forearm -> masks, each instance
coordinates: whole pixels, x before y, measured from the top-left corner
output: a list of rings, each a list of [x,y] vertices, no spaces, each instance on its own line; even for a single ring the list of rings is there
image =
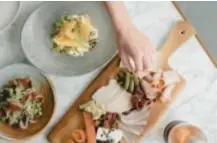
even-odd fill
[[[105,2],[105,4],[111,16],[112,20],[113,23],[117,31],[117,32],[126,31],[128,29],[129,25],[132,25],[132,23],[127,11],[126,6],[125,8],[124,2],[119,1],[113,2],[115,1],[109,1]]]

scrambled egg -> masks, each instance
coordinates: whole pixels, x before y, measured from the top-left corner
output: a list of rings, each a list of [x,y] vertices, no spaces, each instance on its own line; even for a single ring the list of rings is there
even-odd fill
[[[76,16],[67,16],[65,17],[55,25],[54,26],[54,32],[52,40],[54,44],[54,49],[59,52],[62,53],[62,52],[70,55],[77,56],[82,56],[84,52],[86,52],[90,51],[90,49],[95,47],[98,40],[98,31],[93,27],[90,19],[88,15],[83,15],[79,16],[75,15]]]

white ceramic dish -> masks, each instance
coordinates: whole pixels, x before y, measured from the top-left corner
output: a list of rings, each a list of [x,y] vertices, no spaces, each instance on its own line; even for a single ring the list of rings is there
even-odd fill
[[[47,2],[43,3],[40,7],[33,12],[25,24],[22,33],[22,46],[25,54],[30,62],[38,68],[48,73],[56,75],[67,76],[72,76],[84,74],[93,70],[104,64],[113,57],[116,51],[116,41],[114,35],[114,29],[109,15],[107,11],[104,6],[103,2],[78,2],[73,1],[69,2]],[[99,42],[95,48],[91,52],[85,53],[83,57],[75,57],[69,56],[62,54],[58,54],[51,51],[52,43],[50,35],[51,33],[52,23],[58,19],[62,16],[70,14],[82,14],[85,13],[89,15],[93,23],[94,27],[98,29],[99,33]]]

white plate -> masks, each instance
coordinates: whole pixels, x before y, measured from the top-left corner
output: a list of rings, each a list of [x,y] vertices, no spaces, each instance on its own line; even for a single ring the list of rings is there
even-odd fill
[[[45,2],[31,15],[25,24],[22,33],[22,45],[24,52],[31,63],[40,69],[48,73],[56,75],[68,76],[79,75],[84,74],[93,70],[104,64],[113,57],[116,51],[116,41],[114,35],[115,31],[112,24],[110,17],[103,3],[104,2]],[[62,16],[70,14],[82,14],[87,13],[90,17],[92,21],[94,26],[99,30],[99,42],[95,48],[91,52],[85,53],[83,57],[75,57],[69,56],[62,54],[58,54],[51,52],[52,43],[50,35],[53,22],[57,20]]]
[[[22,78],[29,77],[33,80],[33,86],[36,87],[40,86],[41,83],[46,82],[47,82],[47,80],[44,75],[41,74],[39,70],[28,65],[24,64],[13,64],[15,65],[11,65],[6,67],[1,70],[0,71],[0,88],[4,85],[11,79],[19,77],[24,77]]]

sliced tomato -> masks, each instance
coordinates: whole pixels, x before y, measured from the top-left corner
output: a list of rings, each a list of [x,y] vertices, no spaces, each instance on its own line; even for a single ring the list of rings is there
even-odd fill
[[[15,80],[17,80],[19,84],[23,85],[24,88],[30,88],[32,85],[31,80],[28,78],[18,78]]]

